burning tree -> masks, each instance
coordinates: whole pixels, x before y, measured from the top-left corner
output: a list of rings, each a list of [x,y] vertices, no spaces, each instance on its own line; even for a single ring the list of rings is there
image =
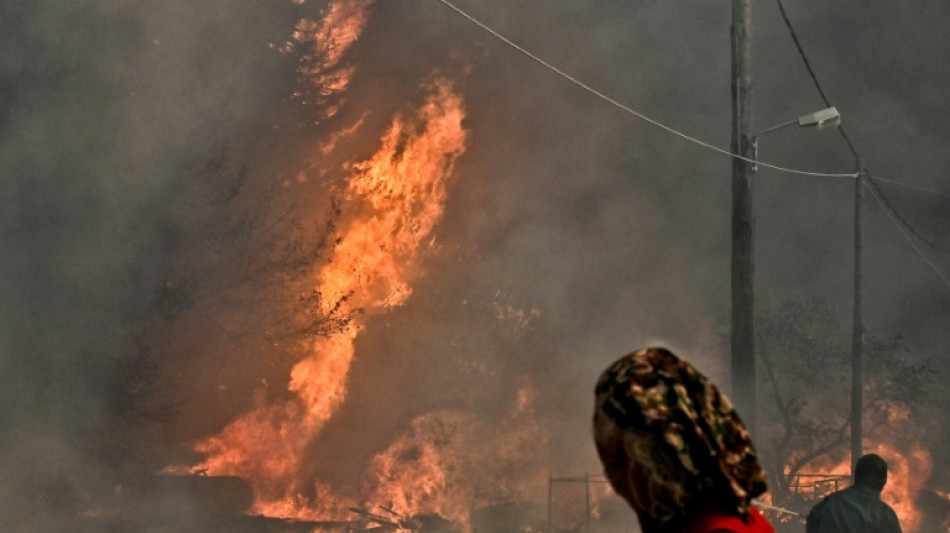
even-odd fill
[[[157,232],[162,259],[154,265],[156,283],[148,298],[147,308],[124,323],[134,341],[114,371],[104,377],[115,390],[111,398],[119,423],[128,426],[160,426],[181,411],[170,397],[180,393],[181,379],[174,361],[202,359],[214,351],[194,341],[207,336],[227,349],[240,352],[262,344],[275,348],[301,336],[324,335],[347,328],[352,313],[342,309],[343,296],[333,301],[316,292],[304,290],[300,281],[331,245],[339,209],[330,201],[322,214],[305,222],[298,213],[298,206],[279,196],[279,192],[254,183],[246,166],[231,157],[228,149],[214,154],[201,154],[179,166],[176,191],[164,206],[164,215]],[[139,445],[159,444],[146,427],[146,442]],[[123,445],[130,446],[128,437],[121,438]]]
[[[826,473],[849,474],[848,445],[850,441],[850,340],[840,333],[839,320],[833,308],[822,298],[803,300],[789,300],[759,318],[759,352],[762,357],[767,389],[762,407],[768,413],[760,435],[760,445],[765,456],[771,459],[768,468],[774,500],[788,505],[803,504],[806,497],[793,491],[796,478],[807,468],[826,468]],[[866,333],[863,350],[865,365],[864,394],[865,440],[869,443],[868,449],[886,442],[896,449],[908,450],[921,436],[920,425],[910,423],[928,400],[927,388],[934,380],[935,371],[927,360],[921,361],[914,358],[900,336],[881,337]],[[831,471],[838,462],[844,466],[843,472]]]

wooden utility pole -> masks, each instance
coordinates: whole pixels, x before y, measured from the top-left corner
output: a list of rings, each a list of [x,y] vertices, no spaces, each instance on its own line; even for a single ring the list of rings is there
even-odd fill
[[[732,199],[731,319],[731,377],[733,398],[749,431],[754,433],[756,400],[755,385],[754,292],[753,235],[754,231],[752,166],[749,161],[733,158]],[[751,159],[753,154],[751,141],[753,84],[750,71],[751,59],[751,0],[733,0],[733,18],[731,30],[732,58],[732,110],[733,114],[731,147],[732,152]]]
[[[863,366],[862,362],[863,342],[862,303],[862,284],[861,251],[862,241],[861,222],[862,188],[864,180],[865,170],[862,163],[859,159],[858,164],[859,170],[855,180],[854,203],[854,269],[853,280],[854,286],[852,343],[851,384],[851,462],[852,468],[863,453],[862,440],[863,426],[862,422],[863,400]]]

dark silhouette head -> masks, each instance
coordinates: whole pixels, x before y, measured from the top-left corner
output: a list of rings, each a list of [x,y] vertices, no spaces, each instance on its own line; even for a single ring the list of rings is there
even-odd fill
[[[858,459],[855,465],[854,472],[854,484],[868,486],[881,491],[887,482],[887,465],[886,461],[876,454],[866,454]]]

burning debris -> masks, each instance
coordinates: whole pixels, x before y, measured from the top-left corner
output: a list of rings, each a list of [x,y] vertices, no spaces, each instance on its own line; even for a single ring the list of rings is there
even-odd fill
[[[397,531],[405,531],[423,533],[461,533],[461,529],[436,514],[419,514],[411,516],[403,516],[389,507],[380,506],[380,510],[387,514],[374,513],[360,508],[351,508],[350,510],[359,515],[364,521],[360,526],[349,528],[346,533],[373,533]]]

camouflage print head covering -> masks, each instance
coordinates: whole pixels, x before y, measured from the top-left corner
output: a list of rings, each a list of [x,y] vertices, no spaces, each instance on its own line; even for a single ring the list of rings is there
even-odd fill
[[[596,409],[621,428],[649,432],[661,439],[675,455],[689,477],[695,481],[697,490],[731,491],[736,511],[743,517],[747,515],[750,499],[766,491],[765,473],[758,461],[749,434],[728,399],[704,376],[691,365],[665,349],[653,348],[636,351],[618,360],[604,371],[596,385]]]

